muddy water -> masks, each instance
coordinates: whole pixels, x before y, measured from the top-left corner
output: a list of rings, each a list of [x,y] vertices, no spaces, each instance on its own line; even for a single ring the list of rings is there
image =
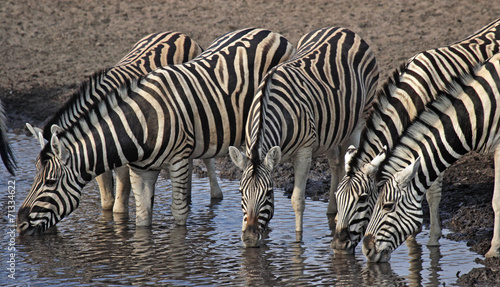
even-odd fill
[[[441,239],[441,248],[426,248],[428,231],[424,230],[415,241],[401,247],[393,254],[390,264],[368,264],[362,255],[359,245],[355,256],[335,257],[330,247],[332,236],[325,213],[327,203],[307,200],[306,204],[303,243],[294,243],[294,215],[290,202],[279,189],[275,194],[276,208],[265,247],[257,249],[244,249],[239,238],[242,216],[237,182],[221,181],[225,199],[218,202],[210,202],[208,180],[195,177],[193,181],[192,207],[186,227],[175,226],[170,211],[171,195],[169,181],[163,178],[159,179],[155,201],[153,224],[152,228],[135,228],[135,216],[133,207],[128,217],[101,211],[98,189],[94,181],[85,187],[80,207],[72,214],[57,225],[58,233],[35,237],[10,239],[10,230],[8,210],[9,201],[8,192],[9,181],[15,181],[15,204],[18,208],[26,196],[32,182],[34,173],[34,161],[39,151],[38,142],[24,135],[11,134],[11,141],[16,153],[19,167],[16,177],[9,176],[4,167],[0,169],[0,200],[2,232],[0,238],[0,285],[27,286],[126,286],[130,285],[205,286],[311,286],[324,285],[347,286],[449,286],[454,284],[458,272],[465,273],[478,266],[474,261],[479,255],[469,252],[465,244]]]

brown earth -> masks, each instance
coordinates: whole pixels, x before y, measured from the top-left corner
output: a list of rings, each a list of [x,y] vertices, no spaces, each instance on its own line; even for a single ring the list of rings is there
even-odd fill
[[[316,1],[224,1],[220,0],[206,1],[185,0],[181,1],[122,1],[56,0],[52,1],[4,0],[0,6],[0,98],[6,107],[10,128],[22,129],[27,121],[39,126],[53,114],[79,84],[95,71],[113,65],[130,49],[135,42],[147,34],[163,31],[180,31],[190,36],[204,47],[221,34],[245,27],[262,27],[278,32],[295,44],[302,35],[315,29],[328,26],[342,26],[360,34],[374,49],[381,71],[382,80],[403,61],[420,51],[445,45],[460,40],[500,16],[500,1],[480,0],[475,1],[421,0],[391,1],[387,0],[361,1],[320,0]],[[488,250],[492,235],[493,219],[491,204],[494,173],[492,157],[474,154],[462,159],[446,172],[441,208],[444,225],[454,231],[449,237],[456,240],[466,240],[471,249],[483,255]],[[460,277],[459,283],[464,286],[477,285],[492,286],[499,282],[499,260],[486,260],[486,267],[474,270]],[[324,157],[317,157],[314,162],[308,186],[308,197],[322,200],[329,184],[329,178]],[[278,171],[280,180],[277,185],[289,190],[293,177],[291,165],[283,165]],[[219,160],[219,169],[230,170],[225,176],[239,177],[239,172],[224,158]]]

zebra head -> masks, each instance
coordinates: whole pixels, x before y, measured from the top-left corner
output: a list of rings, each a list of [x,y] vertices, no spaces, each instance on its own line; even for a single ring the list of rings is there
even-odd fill
[[[273,216],[274,210],[274,199],[272,171],[277,164],[279,164],[281,157],[281,149],[276,146],[269,150],[265,158],[261,160],[251,161],[235,147],[230,147],[230,155],[233,162],[243,170],[242,177],[240,183],[240,191],[242,195],[242,207],[243,213],[242,234],[241,239],[246,247],[260,247],[263,239],[263,234],[266,229],[269,222]]]
[[[414,234],[420,230],[422,223],[423,216],[422,207],[422,195],[417,195],[411,182],[417,173],[420,166],[420,157],[401,171],[394,173],[394,175],[384,175],[384,180],[380,186],[380,195],[377,201],[371,218],[367,228],[362,247],[363,253],[370,262],[386,262],[390,259],[392,252],[410,236]]]
[[[54,133],[49,143],[44,145],[40,154],[37,159],[36,164],[37,172],[31,190],[18,211],[17,223],[18,231],[21,235],[32,235],[41,234],[54,225],[77,208],[80,199],[82,184],[76,182],[72,167],[74,163],[69,151],[63,144],[56,133]],[[43,142],[41,133],[39,133],[41,145]]]
[[[355,248],[363,236],[377,198],[378,193],[376,188],[375,175],[380,165],[386,156],[387,147],[385,146],[379,154],[370,162],[365,164],[361,169],[354,171],[350,165],[352,158],[357,151],[354,146],[350,146],[347,151],[345,158],[346,170],[346,174],[337,187],[336,197],[338,209],[336,227],[334,237],[331,245],[335,253],[348,254],[353,254]]]

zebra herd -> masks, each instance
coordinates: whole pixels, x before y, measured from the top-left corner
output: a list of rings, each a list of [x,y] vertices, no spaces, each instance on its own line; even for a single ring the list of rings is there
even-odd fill
[[[169,171],[172,185],[172,214],[177,225],[185,225],[188,216],[191,190],[192,159],[204,159],[209,174],[212,197],[222,197],[214,169],[214,158],[229,154],[234,163],[243,170],[240,187],[243,218],[241,239],[246,247],[258,247],[274,213],[273,170],[280,162],[291,161],[294,168],[294,187],[291,199],[296,218],[296,240],[301,242],[306,180],[313,154],[326,154],[332,177],[328,213],[337,214],[332,248],[336,253],[352,253],[361,239],[363,252],[369,261],[389,261],[392,251],[422,228],[422,197],[427,196],[431,211],[431,237],[428,245],[438,245],[441,234],[438,211],[441,175],[446,168],[469,151],[485,153],[495,152],[495,189],[492,203],[495,214],[494,235],[487,256],[500,258],[500,110],[500,18],[470,36],[451,45],[422,52],[409,59],[379,88],[379,70],[373,51],[360,36],[344,28],[334,27],[315,30],[301,37],[296,50],[282,35],[263,29],[242,29],[220,36],[204,51],[197,43],[181,33],[170,32],[153,34],[141,39],[116,66],[93,74],[42,129],[26,125],[43,148],[36,161],[37,170],[31,190],[18,212],[17,222],[20,235],[41,234],[78,208],[83,187],[95,177],[99,181],[102,208],[120,212],[127,212],[130,190],[135,194],[137,226],[151,226],[156,181],[161,170]],[[0,127],[0,153],[7,168],[13,173],[15,166],[10,148],[5,140],[5,124]],[[116,191],[113,192],[112,170],[116,175]]]

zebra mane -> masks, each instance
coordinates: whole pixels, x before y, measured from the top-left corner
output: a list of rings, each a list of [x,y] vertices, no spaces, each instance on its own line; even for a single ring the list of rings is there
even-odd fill
[[[43,129],[43,137],[48,140],[50,140],[51,134],[51,126],[58,123],[63,118],[71,119],[75,123],[84,114],[88,111],[91,106],[96,102],[97,98],[93,94],[96,88],[100,85],[107,74],[112,68],[106,68],[97,71],[90,76],[87,81],[82,82],[78,90],[73,93],[70,98],[54,115],[46,124]]]
[[[381,164],[382,168],[377,173],[376,177],[379,182],[385,180],[385,176],[389,174],[393,174],[403,167],[403,163],[406,165],[410,164],[412,159],[414,160],[419,155],[411,153],[407,148],[413,146],[410,142],[421,142],[425,141],[425,135],[422,131],[428,130],[431,127],[439,120],[441,114],[451,107],[456,99],[458,94],[464,92],[465,87],[469,86],[475,79],[475,75],[485,66],[477,63],[471,73],[465,73],[457,77],[453,78],[444,90],[439,92],[435,100],[426,105],[426,109],[419,114],[412,123],[403,133],[399,139],[399,143],[389,150],[385,159]]]
[[[77,135],[77,132],[73,131],[77,127],[82,134],[90,133],[90,126],[96,125],[98,121],[108,115],[110,110],[112,110],[118,106],[120,102],[128,98],[132,91],[137,87],[139,83],[145,76],[142,76],[137,79],[135,78],[130,79],[126,78],[122,84],[112,88],[106,96],[99,101],[97,101],[86,107],[86,112],[80,115],[80,117],[75,120],[72,125],[62,131],[58,135],[58,137],[65,137],[69,134]],[[50,126],[46,127],[50,130]]]
[[[262,141],[264,136],[265,126],[265,119],[271,86],[272,75],[273,75],[277,67],[277,66],[271,69],[266,75],[259,86],[253,100],[247,123],[245,139],[247,143],[246,153],[253,165],[259,164],[261,160],[262,148]]]
[[[360,144],[365,142],[365,145],[373,145],[378,144],[370,140],[375,137],[376,137],[375,128],[381,120],[382,122],[384,114],[382,112],[390,102],[391,96],[395,90],[397,90],[400,85],[402,76],[407,72],[410,61],[406,61],[396,68],[378,91],[376,97],[375,96],[376,101],[373,107],[370,117],[367,119],[365,128],[362,131],[360,138]],[[360,145],[357,152],[353,156],[350,162],[355,169],[349,169],[352,173],[356,168],[360,169],[364,163],[362,157],[365,151],[365,147],[364,145]],[[384,145],[388,143],[378,143],[379,147],[380,151]],[[388,152],[390,152],[389,148]]]

